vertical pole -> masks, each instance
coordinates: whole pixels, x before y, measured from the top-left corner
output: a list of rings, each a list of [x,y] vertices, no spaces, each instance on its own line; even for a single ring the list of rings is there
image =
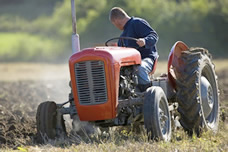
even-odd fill
[[[72,52],[73,54],[79,52],[80,50],[80,46],[79,35],[77,34],[76,21],[76,16],[75,5],[75,1],[73,0],[71,0],[71,6],[72,22]]]

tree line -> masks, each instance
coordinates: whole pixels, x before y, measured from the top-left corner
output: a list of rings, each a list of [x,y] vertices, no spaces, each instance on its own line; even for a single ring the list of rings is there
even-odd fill
[[[76,5],[77,25],[78,33],[80,34],[81,48],[92,47],[98,45],[103,45],[107,39],[120,35],[121,31],[119,31],[109,22],[108,17],[109,12],[112,7],[117,6],[122,7],[131,16],[141,17],[147,20],[157,32],[159,36],[158,49],[161,59],[167,59],[168,54],[172,46],[176,41],[180,40],[184,41],[187,45],[194,47],[198,46],[207,48],[215,58],[221,58],[228,57],[228,53],[225,52],[228,48],[228,43],[225,42],[228,38],[227,32],[228,30],[228,0],[140,0],[142,1],[134,0],[75,0]],[[47,15],[43,14],[33,19],[27,19],[23,16],[11,15],[0,15],[0,39],[1,37],[1,33],[11,33],[19,33],[17,36],[26,34],[25,39],[29,39],[29,36],[34,37],[38,37],[31,42],[34,47],[28,47],[26,43],[21,43],[22,47],[18,44],[19,53],[13,55],[9,55],[10,51],[4,51],[0,49],[0,60],[7,61],[7,56],[9,61],[14,60],[19,60],[32,61],[35,59],[45,61],[65,60],[71,55],[71,34],[72,30],[71,25],[71,21],[70,0],[60,0],[55,3],[52,12]],[[26,49],[30,49],[30,56],[26,58]],[[36,46],[36,41],[39,41],[40,47]],[[12,48],[6,47],[9,50]],[[17,49],[15,46],[13,49]],[[20,57],[24,55],[24,58]]]

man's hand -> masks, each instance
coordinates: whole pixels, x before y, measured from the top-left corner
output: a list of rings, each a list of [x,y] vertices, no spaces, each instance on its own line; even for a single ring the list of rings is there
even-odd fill
[[[141,47],[145,46],[145,39],[144,38],[140,38],[135,42]]]

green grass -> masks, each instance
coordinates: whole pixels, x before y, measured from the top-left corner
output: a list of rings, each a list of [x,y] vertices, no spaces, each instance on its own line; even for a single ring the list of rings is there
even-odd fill
[[[64,51],[64,44],[59,41],[60,40],[55,40],[40,36],[24,33],[0,33],[0,61],[34,61],[51,60],[55,59],[60,56]]]
[[[78,152],[85,152],[89,151],[96,152],[112,152],[125,151],[129,152],[142,151],[146,152],[157,151],[161,152],[172,151],[195,151],[199,152],[212,151],[228,151],[228,142],[227,140],[228,136],[227,132],[228,130],[228,126],[222,123],[220,127],[219,133],[215,134],[209,131],[204,133],[200,138],[193,136],[192,138],[188,137],[186,133],[182,130],[174,131],[173,136],[171,142],[165,142],[161,141],[159,142],[147,141],[147,137],[144,133],[140,134],[136,134],[131,132],[127,133],[124,131],[117,130],[111,132],[110,138],[101,139],[98,137],[91,137],[90,142],[81,140],[81,143],[79,144],[75,142],[75,144],[68,144],[67,141],[69,140],[63,140],[53,141],[48,143],[44,145],[32,146],[21,146],[17,147],[18,150],[23,151],[31,151],[36,152],[40,151],[73,152],[71,151]],[[12,149],[5,149],[2,151],[12,151]]]

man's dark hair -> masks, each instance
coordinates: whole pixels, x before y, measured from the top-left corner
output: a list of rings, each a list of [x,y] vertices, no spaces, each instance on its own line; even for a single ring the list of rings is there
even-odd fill
[[[109,19],[110,21],[114,21],[116,19],[122,19],[128,16],[127,14],[122,8],[118,7],[113,7],[115,8],[112,8],[109,15]]]

